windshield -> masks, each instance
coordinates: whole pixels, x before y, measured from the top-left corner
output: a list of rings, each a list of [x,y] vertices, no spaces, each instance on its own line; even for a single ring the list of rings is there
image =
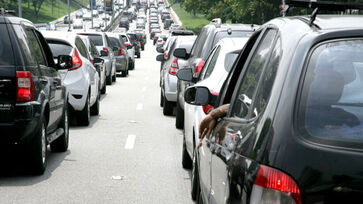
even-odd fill
[[[302,102],[300,109],[302,118],[301,123],[301,128],[303,128],[306,134],[319,141],[331,143],[335,145],[343,145],[349,143],[360,143],[361,148],[363,143],[363,93],[362,89],[363,85],[363,40],[341,40],[343,41],[325,43],[316,48],[313,53],[308,66],[308,70],[303,89]]]
[[[2,37],[0,39],[0,65],[12,65],[14,64],[14,60],[13,53],[8,51],[12,50],[9,38],[8,37],[6,26],[6,24],[0,24],[0,32],[2,33]]]
[[[80,34],[83,35],[87,35],[92,42],[93,42],[95,46],[103,46],[103,42],[102,37],[101,35],[87,34]]]

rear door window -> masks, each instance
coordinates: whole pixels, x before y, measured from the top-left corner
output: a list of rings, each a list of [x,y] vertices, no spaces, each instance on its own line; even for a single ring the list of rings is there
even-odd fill
[[[6,29],[6,24],[0,24],[0,33],[2,33],[2,35],[0,39],[0,65],[14,65],[14,59],[12,47],[10,41],[8,34],[7,27]]]
[[[219,45],[215,50],[210,56],[207,61],[206,66],[204,69],[205,71],[201,73],[201,75],[200,79],[203,80],[209,77],[213,71],[217,62],[221,48]]]
[[[75,44],[77,48],[82,56],[88,59],[90,59],[89,54],[86,47],[83,42],[80,38],[76,38]]]
[[[18,38],[19,44],[23,52],[25,58],[24,58],[28,66],[36,66],[36,62],[32,52],[29,46],[29,40],[23,28],[19,25],[14,25],[13,27],[16,34]],[[8,40],[7,42],[9,42]],[[2,39],[3,41],[3,38]]]
[[[300,130],[311,139],[317,142],[337,146],[343,146],[363,148],[363,93],[362,89],[363,85],[363,39],[345,39],[347,40],[332,41],[321,44],[314,49],[309,60],[301,96],[298,121]]]
[[[73,47],[68,44],[64,42],[52,40],[47,40],[49,46],[53,54],[53,57],[56,58],[60,55],[70,55],[72,51]]]
[[[30,49],[31,49],[38,64],[42,65],[47,66],[47,64],[44,56],[43,53],[42,49],[32,29],[27,28],[26,27],[25,32],[28,37]]]
[[[118,39],[113,37],[110,38],[111,44],[111,46],[114,47],[119,47],[117,48],[121,47],[121,45]]]

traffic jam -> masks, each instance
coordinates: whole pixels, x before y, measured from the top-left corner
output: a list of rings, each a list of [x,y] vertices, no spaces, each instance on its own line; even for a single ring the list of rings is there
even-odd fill
[[[353,12],[363,10],[363,3],[358,3],[300,0],[291,0],[287,9],[300,8],[309,8],[315,11],[305,16],[290,15],[273,19],[262,25],[225,23],[219,18],[213,19],[197,33],[183,28],[169,2],[162,0],[106,1],[76,11],[54,24],[34,24],[27,20],[12,16],[4,9],[0,18],[0,117],[1,143],[4,149],[17,146],[25,158],[27,171],[34,175],[42,175],[47,170],[48,154],[68,152],[73,127],[89,127],[93,117],[99,116],[103,100],[113,96],[107,93],[117,81],[124,81],[137,71],[138,63],[148,60],[149,53],[157,65],[158,94],[152,96],[158,101],[161,117],[171,118],[176,129],[181,132],[180,167],[190,173],[189,200],[196,203],[361,203],[363,199],[363,136],[363,91],[363,17]],[[331,11],[344,13],[348,9],[352,15],[326,14]],[[156,117],[154,125],[161,125]]]

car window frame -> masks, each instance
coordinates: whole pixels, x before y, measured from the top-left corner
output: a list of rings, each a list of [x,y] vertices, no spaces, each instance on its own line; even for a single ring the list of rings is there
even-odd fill
[[[221,47],[220,45],[212,49],[213,50],[209,53],[211,53],[206,60],[206,62],[198,78],[198,81],[206,79],[205,76],[206,73],[209,67],[211,60],[216,56],[218,61],[218,56],[215,55],[218,49],[219,49],[220,51]],[[214,66],[215,67],[216,63]]]

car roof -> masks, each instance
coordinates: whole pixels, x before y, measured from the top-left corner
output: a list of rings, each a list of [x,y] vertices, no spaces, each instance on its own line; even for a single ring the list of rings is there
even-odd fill
[[[363,28],[363,23],[362,25],[363,20],[363,16],[355,15],[318,15],[313,23],[313,24],[321,30],[329,30],[336,29],[338,30],[350,28]],[[297,18],[306,23],[310,23],[310,17],[306,16],[299,16],[297,17],[291,17],[291,19],[296,18]]]
[[[52,31],[41,31],[42,35],[47,39],[58,40],[62,41],[67,42],[74,47],[75,47],[75,40],[78,35],[76,33],[72,32],[53,31]]]

